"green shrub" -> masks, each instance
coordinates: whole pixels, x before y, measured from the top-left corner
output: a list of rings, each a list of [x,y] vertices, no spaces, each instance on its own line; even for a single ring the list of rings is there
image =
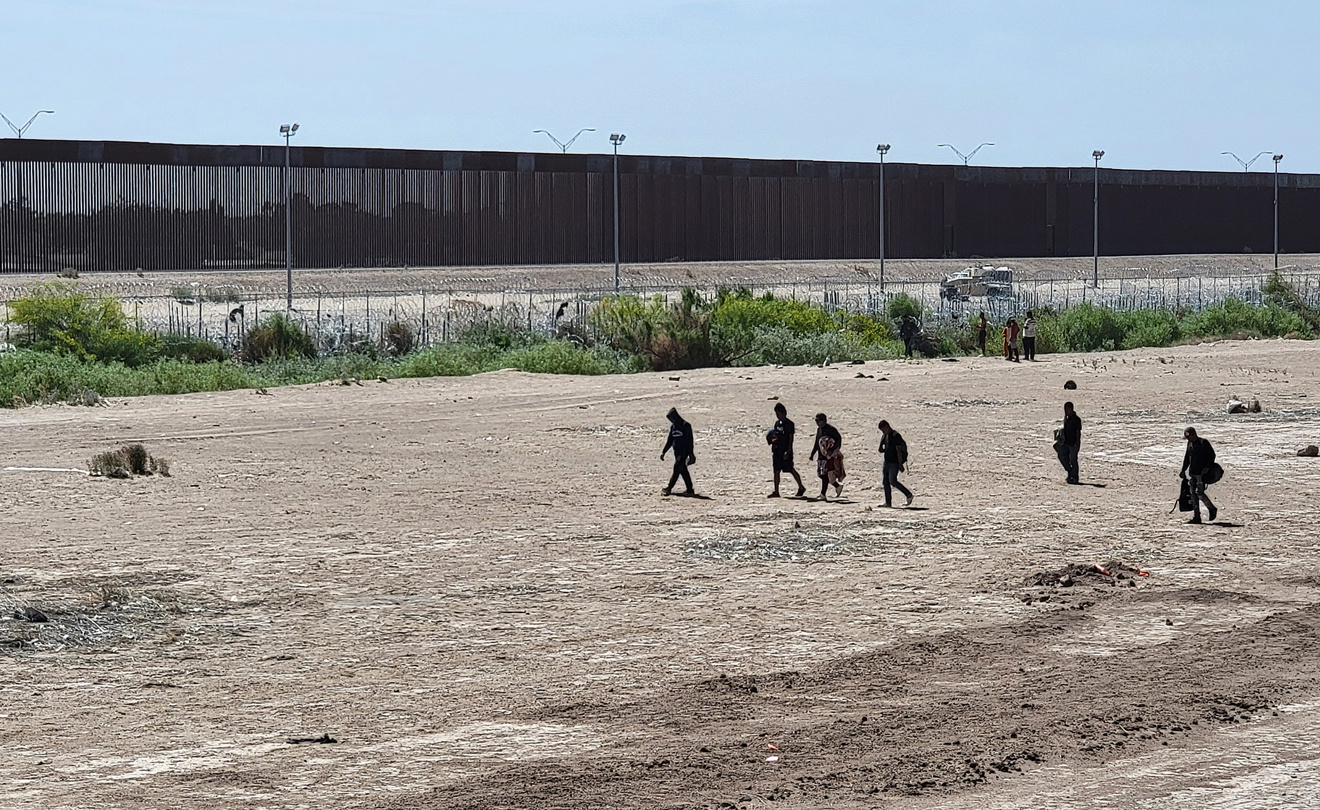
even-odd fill
[[[0,405],[5,406],[24,403],[67,401],[91,391],[110,397],[134,396],[228,390],[268,385],[268,381],[241,366],[229,362],[197,364],[185,361],[164,359],[145,366],[132,367],[116,362],[85,361],[68,355],[23,350],[0,355]]]
[[[539,340],[524,329],[518,329],[503,321],[491,318],[485,318],[474,322],[454,335],[455,342],[464,344],[505,349],[528,345]]]
[[[385,353],[391,357],[400,357],[411,352],[416,348],[417,342],[415,330],[408,324],[398,321],[393,321],[386,325],[384,333],[384,345]]]
[[[243,360],[252,364],[275,358],[313,357],[317,354],[313,338],[300,326],[283,313],[275,313],[247,331],[240,352]]]
[[[496,368],[495,360],[501,353],[494,347],[454,343],[435,346],[413,353],[400,361],[395,370],[398,377],[430,377],[471,375]]]
[[[169,335],[161,338],[159,353],[161,357],[184,360],[196,363],[221,362],[227,359],[225,351],[218,345],[208,340],[183,336]]]
[[[886,313],[890,319],[896,322],[905,316],[910,316],[918,320],[922,320],[923,312],[923,307],[918,301],[907,294],[901,292],[888,297],[886,304]]]
[[[580,348],[563,341],[550,341],[509,352],[496,360],[495,364],[502,368],[514,368],[533,373],[591,375],[621,373],[631,370],[626,358],[613,352]]]
[[[57,282],[37,286],[30,295],[10,302],[10,322],[20,327],[14,341],[19,347],[74,356],[81,359],[123,363],[130,366],[142,365],[156,359],[159,349],[159,341],[155,336],[130,327],[119,300],[113,297],[97,298],[78,292],[75,286]]]
[[[976,343],[976,331],[972,322],[969,320],[965,322],[942,322],[926,325],[922,334],[925,340],[923,352],[937,356],[958,356],[979,353],[979,348]]]
[[[789,365],[819,365],[825,362],[847,362],[894,358],[901,355],[902,348],[893,342],[877,343],[865,342],[853,333],[837,330],[815,334],[801,335],[783,327],[764,327],[757,330],[751,350],[736,360],[736,365],[751,366],[778,364]]]
[[[730,358],[717,349],[712,340],[712,306],[694,289],[684,289],[679,301],[667,305],[659,295],[646,302],[634,295],[608,296],[594,309],[590,317],[591,324],[602,341],[617,352],[645,357],[653,370],[697,368],[729,365]],[[723,351],[736,350],[736,342],[723,346]]]
[[[1279,337],[1295,332],[1307,337],[1314,334],[1309,324],[1299,315],[1272,303],[1255,307],[1233,297],[1185,316],[1185,335],[1200,337],[1225,337],[1239,335],[1263,337]]]

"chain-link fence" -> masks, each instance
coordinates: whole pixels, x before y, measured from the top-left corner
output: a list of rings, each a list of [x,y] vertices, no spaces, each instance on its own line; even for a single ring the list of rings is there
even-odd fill
[[[614,294],[613,288],[567,287],[550,289],[466,290],[294,290],[291,317],[313,336],[322,353],[335,354],[366,346],[415,348],[458,340],[475,328],[500,327],[539,334],[590,338],[589,314],[602,299]],[[891,281],[882,286],[874,279],[849,279],[736,285],[754,295],[767,294],[810,302],[831,310],[882,315],[891,296],[907,295],[921,304],[928,323],[960,322],[983,311],[994,321],[1032,309],[1063,308],[1086,302],[1121,310],[1202,308],[1231,297],[1253,304],[1264,302],[1270,273],[1236,275],[1157,275],[1101,278],[1098,287],[1077,278],[1018,281],[989,295],[964,298],[946,296],[939,281]],[[175,289],[168,295],[121,295],[126,314],[139,329],[159,334],[200,338],[234,349],[247,329],[269,315],[286,311],[285,294],[245,290],[240,287],[195,285]],[[1320,271],[1281,272],[1281,278],[1310,306],[1320,306]],[[675,301],[683,291],[678,285],[629,285],[623,292]],[[5,306],[5,342],[9,342],[11,328]],[[705,296],[715,296],[717,288],[697,288]]]

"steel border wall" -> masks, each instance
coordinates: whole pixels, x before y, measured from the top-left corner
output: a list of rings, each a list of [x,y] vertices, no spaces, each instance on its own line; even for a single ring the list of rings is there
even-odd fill
[[[612,156],[298,147],[290,149],[294,264],[299,268],[579,264],[612,262]],[[0,272],[195,270],[282,266],[284,262],[283,146],[232,146],[0,139]],[[620,194],[623,262],[866,259],[878,256],[878,165],[866,163],[620,155]],[[886,163],[886,254],[893,258],[1083,256],[1091,253],[1092,168],[1010,168]],[[1142,171],[1100,169],[1101,241],[1103,255],[1271,252],[1274,178],[1269,173]],[[1280,174],[1280,238],[1284,252],[1320,252],[1320,175]]]

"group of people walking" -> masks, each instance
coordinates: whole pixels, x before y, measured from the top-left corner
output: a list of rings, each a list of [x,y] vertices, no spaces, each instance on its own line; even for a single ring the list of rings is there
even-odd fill
[[[1194,428],[1189,427],[1183,432],[1187,444],[1180,473],[1181,489],[1179,509],[1195,512],[1189,523],[1202,524],[1201,504],[1205,504],[1209,520],[1215,521],[1218,511],[1206,494],[1206,487],[1222,478],[1223,470],[1215,461],[1215,452],[1209,441],[1199,436]],[[840,497],[846,475],[841,433],[829,422],[826,413],[817,413],[814,419],[817,428],[809,460],[816,461],[821,493],[810,500],[827,501],[831,486],[836,498]],[[781,479],[787,473],[798,486],[794,497],[803,498],[808,490],[794,462],[795,423],[789,418],[784,403],[774,405],[775,423],[765,436],[771,451],[773,489],[768,498],[780,498]],[[673,472],[668,484],[662,491],[664,495],[695,496],[689,467],[695,462],[693,428],[674,407],[666,414],[671,426],[661,456],[662,461],[671,450],[674,454]],[[884,507],[891,507],[894,489],[905,497],[905,507],[912,504],[915,494],[898,480],[908,463],[908,446],[902,435],[884,419],[877,424],[881,435],[878,451],[882,460]],[[1079,451],[1081,446],[1082,422],[1072,402],[1064,402],[1062,425],[1056,429],[1054,447],[1066,474],[1065,483],[1080,485]],[[677,493],[672,491],[681,477],[687,490]]]
[[[811,500],[827,501],[831,486],[837,499],[841,494],[846,473],[841,434],[829,421],[826,413],[817,413],[814,418],[816,429],[809,460],[816,463],[821,492]],[[782,477],[786,474],[792,477],[798,487],[794,497],[803,498],[808,491],[794,460],[795,423],[788,417],[784,403],[776,403],[774,407],[775,423],[765,436],[770,449],[773,474],[773,491],[766,497],[779,498]],[[672,407],[667,415],[671,427],[661,455],[662,461],[672,449],[674,456],[674,467],[669,483],[661,492],[665,495],[694,496],[689,466],[695,462],[693,433],[691,425]],[[906,468],[908,453],[905,439],[884,419],[877,424],[881,435],[879,451],[883,461],[883,482],[886,507],[892,506],[892,492],[896,489],[906,497],[905,505],[911,505],[915,495],[897,479]],[[676,494],[672,491],[681,477],[687,489]]]

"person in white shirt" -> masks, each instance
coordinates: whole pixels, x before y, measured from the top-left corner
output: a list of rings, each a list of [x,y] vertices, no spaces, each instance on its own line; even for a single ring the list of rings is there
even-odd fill
[[[1023,351],[1026,360],[1031,361],[1035,361],[1036,348],[1037,322],[1032,311],[1028,311],[1022,325]]]

